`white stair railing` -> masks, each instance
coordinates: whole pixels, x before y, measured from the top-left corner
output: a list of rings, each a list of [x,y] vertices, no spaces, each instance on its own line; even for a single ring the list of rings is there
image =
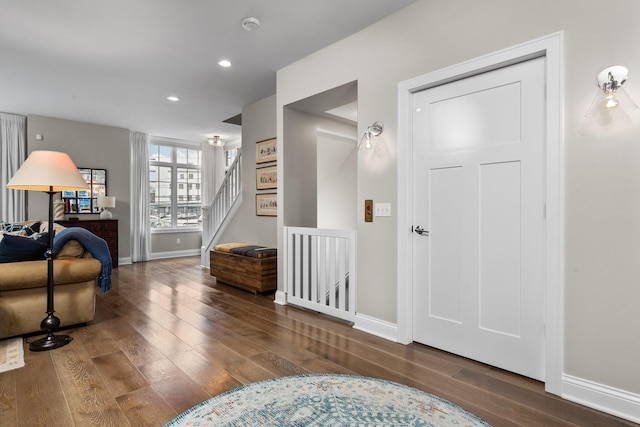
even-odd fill
[[[356,314],[356,230],[340,230],[318,229],[298,227],[286,227],[287,240],[286,261],[286,302],[336,317],[348,321],[354,322]]]
[[[209,251],[218,241],[226,229],[242,201],[242,153],[239,151],[233,162],[230,166],[223,181],[212,202],[209,206],[203,206],[202,211],[203,219],[202,234],[201,265],[205,267],[209,267]]]

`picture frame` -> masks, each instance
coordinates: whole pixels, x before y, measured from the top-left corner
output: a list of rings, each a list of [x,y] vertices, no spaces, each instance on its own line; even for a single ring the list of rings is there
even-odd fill
[[[277,216],[277,193],[264,193],[260,194],[256,194],[256,216]]]
[[[277,165],[262,167],[256,169],[256,190],[277,189]]]
[[[256,164],[271,162],[277,160],[277,139],[275,138],[262,141],[256,143]]]

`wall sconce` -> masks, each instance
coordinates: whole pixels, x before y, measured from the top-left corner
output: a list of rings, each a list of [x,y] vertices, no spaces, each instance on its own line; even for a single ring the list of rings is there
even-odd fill
[[[610,128],[614,126],[619,127],[630,124],[630,119],[626,112],[638,108],[637,106],[622,87],[628,77],[628,69],[623,66],[616,65],[604,69],[597,75],[596,82],[599,88],[593,101],[585,115],[587,122],[585,127],[594,126],[601,128]]]
[[[376,121],[370,126],[368,126],[358,146],[358,150],[370,150],[374,148],[375,142],[375,138],[379,136],[383,131],[384,127],[383,123]]]
[[[208,144],[212,146],[216,146],[220,147],[224,146],[225,142],[225,140],[221,139],[221,137],[217,135],[207,139]]]

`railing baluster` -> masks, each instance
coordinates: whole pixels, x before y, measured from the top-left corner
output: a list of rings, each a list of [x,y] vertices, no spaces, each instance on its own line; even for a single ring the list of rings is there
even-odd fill
[[[326,305],[327,303],[327,293],[329,292],[330,288],[327,283],[328,282],[326,266],[327,266],[327,243],[328,237],[324,236],[320,236],[320,248],[318,256],[319,282],[320,282],[319,291],[319,298],[317,302]]]
[[[355,230],[327,230],[296,227],[286,227],[286,234],[288,243],[286,265],[286,284],[287,302],[350,321],[355,321],[355,297],[356,275],[355,267],[356,253],[356,247],[355,242],[356,234]]]
[[[338,257],[337,264],[338,280],[337,284],[338,304],[338,308],[341,310],[346,310],[346,263],[345,261],[347,256],[346,245],[346,240],[341,238],[342,239],[338,239]]]

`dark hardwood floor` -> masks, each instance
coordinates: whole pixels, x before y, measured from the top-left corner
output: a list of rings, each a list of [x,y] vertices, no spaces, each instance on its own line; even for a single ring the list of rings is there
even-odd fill
[[[545,393],[541,383],[421,345],[399,345],[353,329],[344,323],[303,310],[273,304],[273,295],[258,296],[220,284],[199,267],[198,256],[121,266],[114,271],[112,292],[98,296],[96,320],[89,325],[69,330],[74,339],[67,347],[40,353],[29,352],[25,343],[25,367],[0,374],[0,426],[159,426],[191,407],[211,397],[244,384],[280,376],[308,373],[339,373],[377,377],[409,385],[449,400],[476,414],[495,426],[629,426],[636,425]]]

